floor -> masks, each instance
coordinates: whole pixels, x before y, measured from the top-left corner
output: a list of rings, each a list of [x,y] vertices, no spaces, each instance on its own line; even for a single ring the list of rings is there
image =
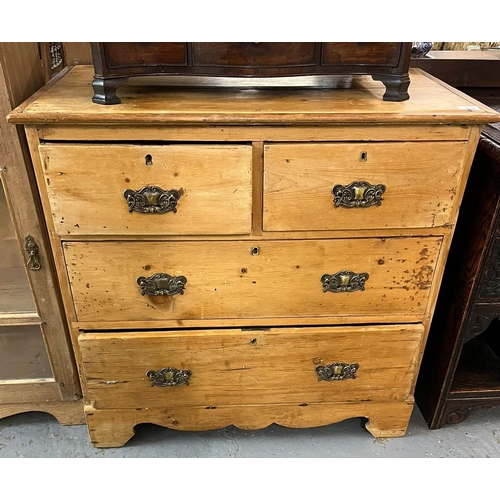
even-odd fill
[[[363,428],[361,419],[353,419],[328,426],[310,429],[288,429],[275,425],[259,431],[244,431],[234,428],[205,432],[180,432],[148,424],[142,424],[136,428],[136,436],[122,448],[108,449],[96,449],[91,446],[85,426],[62,427],[52,416],[41,413],[29,413],[10,417],[0,420],[0,458],[12,457],[119,457],[244,457],[251,458],[274,457],[334,457],[338,458],[377,457],[476,457],[489,458],[500,457],[500,407],[478,412],[461,424],[430,432],[417,407],[414,411],[405,438],[375,439]]]

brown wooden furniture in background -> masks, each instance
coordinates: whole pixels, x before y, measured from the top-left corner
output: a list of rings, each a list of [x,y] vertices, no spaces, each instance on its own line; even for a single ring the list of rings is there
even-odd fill
[[[41,411],[51,413],[63,424],[83,423],[83,406],[77,373],[54,270],[52,257],[34,178],[24,131],[8,124],[5,119],[12,109],[36,91],[44,82],[37,43],[0,43],[0,275],[0,417],[31,411]]]
[[[136,423],[149,422],[184,430],[214,429],[232,425],[252,430],[276,423],[293,428],[324,425],[353,417],[368,417],[368,430],[378,438],[404,435],[412,411],[414,386],[458,211],[482,123],[500,119],[500,115],[416,69],[410,74],[415,86],[412,99],[403,103],[381,101],[385,86],[367,76],[356,77],[355,88],[328,92],[313,89],[240,91],[232,89],[173,89],[131,81],[120,87],[124,103],[110,108],[91,103],[93,67],[75,66],[9,115],[11,122],[25,125],[83,384],[89,433],[94,446],[121,446],[132,437]]]
[[[447,424],[458,424],[475,410],[493,407],[500,404],[500,352],[499,345],[500,325],[496,318],[500,316],[500,127],[497,123],[484,126],[472,167],[435,312],[416,390],[416,401],[430,428],[435,429]],[[500,50],[482,51],[432,53],[433,59],[412,60],[412,64],[423,68],[500,112]]]
[[[416,392],[417,403],[430,428],[439,428],[446,424],[455,424],[461,422],[473,411],[500,405],[500,311],[500,126],[495,125],[485,125],[472,168],[446,270]],[[500,95],[496,107],[500,112]]]
[[[41,64],[45,83],[50,80],[67,66],[71,66],[81,64],[92,64],[92,58],[90,42],[38,42]]]
[[[92,50],[95,73],[93,83],[94,93],[93,102],[100,104],[119,104],[120,100],[116,93],[118,86],[132,76],[151,75],[188,75],[230,77],[283,77],[313,75],[372,75],[374,79],[382,81],[386,88],[383,99],[389,101],[402,101],[410,98],[407,91],[410,82],[408,73],[412,42],[392,42],[388,43],[360,42],[341,43],[337,42],[278,42],[237,42],[215,43],[171,42],[167,43],[135,42],[92,42]]]
[[[426,57],[419,59],[412,59],[410,63],[411,67],[422,69],[450,85],[468,94],[479,98],[483,95],[487,97],[489,91],[497,94],[500,87],[500,49],[493,49],[489,50],[459,51],[430,51]]]

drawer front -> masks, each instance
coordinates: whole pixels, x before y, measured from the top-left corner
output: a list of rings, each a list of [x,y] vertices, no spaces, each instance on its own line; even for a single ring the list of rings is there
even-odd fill
[[[267,66],[298,66],[315,64],[315,43],[309,42],[305,43],[263,42],[241,42],[237,43],[192,43],[194,66],[252,67]]]
[[[392,320],[413,314],[420,315],[425,311],[442,238],[376,238],[333,240],[277,241],[148,242],[64,242],[65,257],[78,319],[82,321],[111,321],[297,317],[347,317],[388,315]]]
[[[151,66],[187,66],[187,55],[186,44],[183,42],[161,43],[141,42],[104,42],[104,49],[107,67],[111,69]]]
[[[57,233],[61,235],[105,235],[128,234],[147,235],[170,234],[248,234],[251,230],[251,186],[252,154],[250,146],[176,145],[172,146],[98,145],[41,145],[40,150],[51,209]]]
[[[331,42],[324,42],[322,46],[321,64],[324,66],[333,65],[349,65],[372,66],[379,66],[396,67],[399,63],[402,43],[358,42],[343,43]]]
[[[441,226],[452,221],[454,200],[460,186],[463,173],[463,161],[467,147],[466,143],[349,143],[327,144],[274,144],[265,146],[264,199],[263,228],[267,231],[336,230],[390,228],[409,228]]]
[[[331,327],[272,329],[268,331],[215,330],[203,331],[176,331],[165,333],[146,332],[81,334],[79,338],[87,387],[86,398],[95,402],[96,409],[115,408],[200,406],[212,407],[217,405],[292,403],[301,404],[369,400],[403,400],[408,398],[414,377],[423,329],[421,325],[392,325],[384,327]]]

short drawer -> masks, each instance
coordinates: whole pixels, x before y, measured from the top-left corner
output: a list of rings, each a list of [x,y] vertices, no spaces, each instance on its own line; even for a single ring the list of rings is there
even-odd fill
[[[296,403],[300,404],[372,400],[376,401],[405,400],[409,396],[415,373],[423,329],[421,325],[391,325],[382,327],[329,327],[272,329],[268,331],[217,330],[199,331],[88,333],[79,335],[79,345],[82,353],[87,399],[93,401],[96,409],[113,408],[206,406],[208,412],[213,406],[224,405]]]
[[[399,63],[402,44],[399,42],[385,43],[387,42],[351,42],[347,43],[335,42],[326,42],[322,44],[321,64],[324,66],[339,65],[360,65],[360,67],[373,66],[397,67]]]
[[[104,49],[107,68],[112,69],[128,68],[137,67],[141,68],[151,66],[187,66],[187,51],[185,42],[158,43],[146,42],[104,42]]]
[[[422,228],[440,226],[454,220],[454,199],[460,189],[463,173],[463,163],[467,145],[460,142],[400,143],[270,144],[265,146],[264,159],[264,204],[263,227],[266,231],[346,230],[355,229],[404,228]]]
[[[142,242],[67,242],[63,245],[77,316],[80,321],[126,321],[159,320],[163,321],[243,318],[316,317],[361,317],[367,319],[383,316],[387,322],[415,315],[419,317],[425,312],[441,243],[438,237],[271,241]]]
[[[61,235],[94,235],[223,234],[248,234],[251,230],[252,218],[251,199],[252,157],[251,146],[201,145],[73,145],[50,144],[39,146],[55,229]]]
[[[194,66],[248,67],[273,66],[290,66],[315,65],[315,42],[296,43],[274,42],[231,42],[227,43],[192,43]]]

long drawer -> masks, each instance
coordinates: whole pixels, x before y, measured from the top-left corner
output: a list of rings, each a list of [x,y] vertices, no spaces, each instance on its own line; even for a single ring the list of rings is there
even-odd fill
[[[422,325],[390,325],[382,327],[329,327],[272,329],[268,331],[216,330],[197,331],[92,333],[80,334],[79,339],[86,381],[86,396],[98,409],[111,408],[206,406],[207,410],[218,405],[282,403],[297,404],[378,400],[382,401],[405,400],[409,395],[415,371],[423,330]]]
[[[76,145],[46,144],[39,147],[43,166],[47,190],[56,230],[59,235],[94,235],[225,234],[249,234],[252,226],[252,147],[244,145],[172,145],[152,146],[104,144],[100,145]]]
[[[328,317],[367,317],[385,315],[392,320],[410,315],[421,315],[425,312],[441,242],[439,237],[409,237],[323,240],[270,241],[140,242],[67,242],[63,244],[77,316],[80,321],[111,321],[299,317],[313,316]]]
[[[339,143],[317,144],[267,144],[264,151],[264,207],[263,226],[266,231],[334,230],[432,227],[441,226],[453,220],[454,199],[458,192],[462,178],[462,164],[467,144],[462,142],[411,142],[405,143]]]

